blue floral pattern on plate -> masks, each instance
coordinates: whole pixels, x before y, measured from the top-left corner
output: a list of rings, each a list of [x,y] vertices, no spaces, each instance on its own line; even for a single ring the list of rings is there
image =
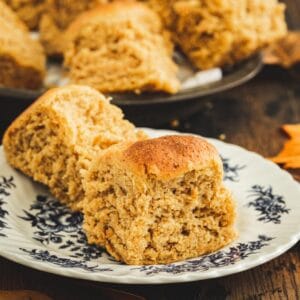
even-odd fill
[[[261,221],[267,223],[271,222],[275,224],[280,224],[282,216],[289,213],[290,209],[287,208],[286,203],[283,196],[274,194],[271,186],[266,188],[260,185],[253,185],[250,191],[250,197],[254,199],[248,203],[248,207],[254,207],[259,213],[258,221]]]
[[[65,206],[59,203],[57,200],[47,196],[41,195],[37,195],[36,200],[30,207],[29,210],[24,210],[24,216],[18,216],[22,219],[31,223],[31,226],[35,229],[33,238],[38,241],[46,245],[53,243],[57,245],[59,249],[66,249],[71,253],[70,256],[76,258],[81,258],[87,261],[101,257],[105,251],[101,248],[94,245],[88,245],[86,236],[82,230],[83,215],[78,212],[73,213]]]
[[[33,249],[29,250],[24,248],[20,248],[20,250],[28,254],[33,259],[38,261],[47,262],[63,268],[78,268],[91,272],[103,272],[114,271],[110,268],[102,268],[98,266],[100,265],[88,265],[86,261],[82,260],[78,260],[62,257],[56,256],[58,255],[51,254],[46,250],[41,250]]]
[[[262,235],[259,235],[257,240],[244,243],[239,243],[235,246],[230,247],[228,251],[219,251],[215,253],[208,255],[202,256],[198,259],[189,260],[183,263],[177,264],[170,264],[158,266],[144,266],[136,269],[140,271],[144,272],[149,275],[160,273],[178,274],[182,273],[191,272],[196,272],[207,271],[212,268],[217,268],[235,264],[235,263],[248,257],[258,252],[262,248],[268,245],[270,241],[274,238]]]
[[[229,158],[226,158],[222,156],[221,157],[223,163],[224,177],[224,181],[228,181],[237,182],[240,180],[239,172],[245,168],[246,166],[244,165],[232,164]]]
[[[235,246],[230,247],[228,251],[221,251],[208,255],[202,256],[198,259],[190,260],[180,263],[176,263],[164,265],[152,265],[132,268],[132,270],[136,270],[143,272],[147,275],[151,275],[160,273],[179,274],[189,272],[197,272],[206,271],[212,268],[225,267],[223,266],[233,265],[237,262],[257,253],[262,248],[268,245],[270,241],[274,238],[262,235],[259,235],[257,240],[244,243],[239,243]],[[29,254],[35,260],[48,262],[64,268],[79,268],[91,272],[114,271],[110,268],[102,268],[97,265],[89,266],[85,260],[77,260],[56,256],[58,255],[50,254],[48,250],[27,249],[21,248],[19,249]]]
[[[6,203],[5,198],[6,198],[11,195],[10,194],[11,189],[16,188],[16,186],[14,182],[14,178],[12,176],[8,177],[1,176],[0,179],[0,236],[5,238],[6,234],[2,231],[9,228],[7,223],[6,218],[9,213],[8,212],[4,207]]]

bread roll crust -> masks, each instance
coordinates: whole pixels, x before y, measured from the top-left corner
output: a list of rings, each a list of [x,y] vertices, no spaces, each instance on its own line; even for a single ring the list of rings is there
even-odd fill
[[[222,165],[216,148],[201,138],[192,136],[173,135],[164,137],[137,142],[133,144],[127,149],[124,152],[123,156],[128,166],[138,173],[146,175],[153,174],[159,178],[170,179],[178,176],[193,169],[198,169],[209,161],[214,161],[218,165]]]

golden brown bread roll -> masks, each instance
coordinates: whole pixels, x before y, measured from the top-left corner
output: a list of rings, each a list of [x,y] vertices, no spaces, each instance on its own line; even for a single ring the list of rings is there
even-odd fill
[[[120,92],[133,91],[138,93],[142,91],[162,91],[173,94],[179,90],[180,85],[176,76],[177,68],[172,59],[173,48],[167,32],[165,31],[157,14],[144,5],[133,1],[124,0],[102,5],[80,15],[69,27],[65,34],[66,44],[64,55],[65,65],[69,70],[69,77],[73,83],[90,85],[102,92]]]
[[[101,94],[90,87],[73,85],[54,89],[48,91],[14,121],[5,133],[3,143],[6,156],[9,163],[13,166],[34,179],[48,186],[53,195],[73,209],[78,209],[77,204],[82,200],[84,193],[82,186],[82,178],[94,156],[108,147],[117,143],[128,140],[137,140],[145,137],[141,132],[136,132],[134,126],[129,122],[123,119],[123,115],[120,109],[113,105]]]
[[[35,89],[39,88],[42,86],[45,73],[45,56],[42,48],[38,41],[32,39],[26,26],[10,8],[4,2],[0,1],[0,81],[0,85],[6,87],[18,88]]]
[[[165,25],[172,33],[173,39],[181,49],[196,67],[202,69],[208,69],[213,67],[231,65],[244,59],[259,51],[264,47],[285,35],[287,31],[284,14],[285,5],[276,0],[193,0],[145,0],[162,18]]]
[[[116,145],[103,152],[92,164],[84,180],[84,187],[86,191],[86,198],[82,203],[84,215],[84,227],[89,242],[105,247],[110,254],[117,259],[128,264],[140,265],[168,263],[198,256],[218,249],[231,242],[236,235],[233,225],[235,217],[235,207],[231,194],[224,186],[222,182],[223,172],[221,160],[215,148],[203,139],[191,136],[168,136],[134,143],[130,142]]]

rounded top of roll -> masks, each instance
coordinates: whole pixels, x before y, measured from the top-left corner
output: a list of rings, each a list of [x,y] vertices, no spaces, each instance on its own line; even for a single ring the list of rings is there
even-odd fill
[[[222,173],[222,164],[218,153],[215,147],[202,138],[193,136],[175,135],[171,136],[166,136],[137,142],[129,146],[123,153],[124,162],[125,162],[136,172],[146,174],[152,174],[161,178],[170,179],[179,176],[189,171],[196,170],[210,166],[215,165],[217,170]]]

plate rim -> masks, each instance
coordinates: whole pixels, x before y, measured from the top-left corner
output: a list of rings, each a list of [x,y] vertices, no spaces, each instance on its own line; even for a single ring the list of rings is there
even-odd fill
[[[155,97],[148,99],[139,100],[129,99],[125,99],[130,97],[131,94],[133,99],[135,94],[125,93],[122,94],[118,93],[113,94],[103,93],[108,97],[112,98],[111,103],[118,106],[127,107],[148,106],[160,104],[170,104],[184,102],[194,99],[197,100],[239,86],[255,77],[263,67],[262,53],[257,53],[242,61],[232,66],[233,69],[238,68],[224,77],[219,81],[217,81],[200,86],[180,91],[176,94],[172,95],[161,93],[157,93]],[[31,103],[34,101],[50,88],[43,88],[36,90],[32,90],[21,88],[12,88],[0,86],[0,97],[17,99],[23,102]],[[225,83],[223,82],[241,70],[244,71],[243,76]],[[221,81],[223,84],[219,85]],[[240,67],[244,65],[244,68]],[[147,93],[145,93],[146,98]]]
[[[24,255],[16,254],[5,251],[5,247],[0,247],[0,256],[12,261],[39,271],[66,277],[92,281],[119,284],[152,285],[159,285],[189,282],[206,280],[216,278],[223,277],[239,273],[261,265],[283,254],[295,245],[300,239],[300,222],[299,225],[294,232],[299,231],[289,236],[283,246],[277,246],[269,253],[264,253],[262,258],[259,256],[248,261],[243,261],[242,266],[236,265],[227,266],[226,269],[218,270],[219,269],[212,270],[208,273],[194,272],[188,272],[171,276],[166,273],[161,273],[156,275],[140,277],[126,273],[125,275],[115,275],[108,272],[107,273],[99,272],[92,273],[81,271],[77,269],[71,269],[55,266],[43,261],[36,261]],[[300,184],[294,180],[290,173],[280,168],[279,166],[268,160],[256,152],[250,151],[240,146],[234,144],[221,141],[217,139],[204,137],[208,140],[221,145],[225,145],[247,153],[247,155],[252,155],[266,163],[275,170],[280,173],[281,176],[285,176],[285,180],[290,184],[294,185],[295,189],[298,189],[300,195]],[[150,132],[155,132],[160,134],[158,135],[172,135],[176,134],[183,135],[191,135],[200,136],[199,134],[189,133],[184,133],[171,130],[144,128],[138,128]],[[0,149],[4,149],[1,145]]]

